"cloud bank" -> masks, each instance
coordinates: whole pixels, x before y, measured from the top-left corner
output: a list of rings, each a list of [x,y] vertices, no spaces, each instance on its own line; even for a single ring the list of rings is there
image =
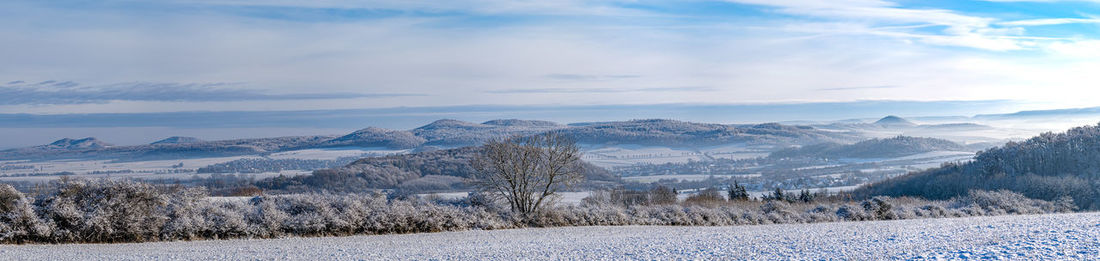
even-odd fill
[[[23,81],[13,81],[0,86],[0,105],[23,105],[74,104],[105,103],[113,101],[146,101],[191,102],[273,100],[347,99],[352,98],[417,96],[415,94],[386,93],[376,94],[332,93],[269,94],[261,90],[240,89],[243,84],[225,83],[121,83],[104,85],[86,86],[70,81],[50,81],[27,83]]]

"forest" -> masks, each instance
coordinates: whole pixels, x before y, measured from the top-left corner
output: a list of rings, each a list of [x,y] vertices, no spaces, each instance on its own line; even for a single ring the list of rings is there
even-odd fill
[[[1055,200],[1069,196],[1082,209],[1095,210],[1100,209],[1100,146],[1100,124],[1074,128],[1062,133],[1045,133],[1022,142],[1010,142],[1004,145],[979,152],[973,161],[947,164],[939,168],[913,173],[861,187],[851,193],[864,198],[878,195],[901,196],[917,196],[933,199],[942,199],[965,195],[970,189],[999,190],[1011,190],[1035,199]]]

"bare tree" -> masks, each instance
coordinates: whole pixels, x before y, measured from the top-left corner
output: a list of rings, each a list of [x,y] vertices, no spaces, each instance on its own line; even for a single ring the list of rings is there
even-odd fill
[[[558,132],[548,132],[548,133],[532,136],[489,141],[484,147],[482,154],[472,160],[472,164],[477,171],[474,175],[474,182],[481,190],[495,194],[507,200],[513,212],[526,213],[536,212],[546,201],[560,190],[583,180],[583,176],[579,150],[574,140]]]

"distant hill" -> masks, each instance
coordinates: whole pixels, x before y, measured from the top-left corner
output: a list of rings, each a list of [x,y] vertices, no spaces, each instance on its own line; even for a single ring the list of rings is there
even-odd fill
[[[890,115],[883,118],[873,123],[874,125],[894,127],[910,127],[918,125],[910,121],[897,116]]]
[[[471,177],[475,171],[470,162],[480,151],[481,147],[464,147],[460,148],[380,157],[364,158],[342,167],[314,171],[312,175],[270,178],[258,182],[259,186],[268,189],[306,191],[325,191],[342,192],[361,191],[366,188],[381,189],[401,189],[420,192],[445,191],[466,188],[465,180]],[[604,169],[585,163],[585,174],[588,186],[596,186],[616,184],[621,180]]]
[[[625,144],[675,146],[712,146],[735,143],[788,145],[795,144],[807,144],[827,142],[848,142],[858,140],[859,136],[853,133],[824,131],[806,126],[794,126],[771,123],[748,125],[731,125],[687,122],[673,120],[650,119],[615,122],[575,124],[573,128],[564,129],[563,132],[577,139],[579,143],[598,144]]]
[[[49,145],[0,151],[0,159],[44,159],[79,158],[124,159],[131,160],[221,156],[251,155],[301,149],[343,147],[374,147],[398,150],[426,151],[480,145],[488,140],[516,136],[532,135],[549,131],[560,131],[577,139],[582,144],[626,144],[679,147],[692,146],[715,146],[735,143],[779,146],[812,144],[828,142],[853,142],[863,138],[855,132],[827,131],[807,126],[795,126],[772,123],[749,125],[730,125],[655,119],[563,125],[554,122],[510,119],[486,121],[482,124],[449,119],[442,119],[412,130],[393,130],[370,127],[341,136],[309,136],[206,141],[185,137],[172,137],[148,145],[126,146],[111,146],[91,138],[79,140],[65,139]]]
[[[891,115],[880,119],[872,123],[867,123],[860,120],[850,120],[836,121],[831,123],[811,125],[812,126],[827,129],[838,129],[843,130],[866,131],[894,130],[905,131],[935,131],[940,132],[963,131],[988,130],[995,128],[988,126],[979,124],[962,122],[958,123],[932,124],[917,124],[907,119]]]
[[[964,195],[971,189],[993,190],[1004,189],[1016,191],[1032,198],[1054,200],[1066,196],[1071,197],[1082,208],[1093,210],[1100,209],[1100,126],[1087,126],[1071,129],[1063,133],[1046,133],[1022,142],[1010,142],[1002,146],[980,152],[972,161],[914,173],[859,188],[852,194],[860,196],[887,195],[894,196],[920,196],[935,199],[941,199]]]
[[[798,148],[790,148],[771,153],[768,158],[826,158],[830,159],[847,158],[888,158],[905,156],[935,151],[968,151],[965,146],[947,140],[930,138],[898,136],[893,138],[883,139],[872,139],[848,145],[833,143],[825,143],[806,146]]]
[[[504,120],[490,121],[482,124],[449,119],[442,119],[410,131],[415,135],[428,141],[423,145],[450,147],[455,147],[479,145],[490,139],[499,138],[504,138],[515,135],[531,135],[557,129],[565,128],[567,126],[538,121]]]
[[[43,146],[39,146],[38,148],[50,150],[73,150],[96,149],[106,148],[113,145],[99,140],[93,137],[87,137],[89,138],[75,139],[65,138]]]
[[[931,130],[953,130],[957,131],[966,130],[989,130],[995,128],[985,125],[970,123],[950,123],[948,124],[922,125],[917,126],[920,128]]]
[[[344,136],[324,142],[319,146],[334,147],[344,147],[348,146],[369,147],[378,147],[396,149],[408,149],[415,148],[427,142],[426,139],[419,137],[408,131],[398,131],[372,127],[360,130]]]
[[[548,121],[530,120],[508,119],[501,119],[497,120],[492,120],[481,123],[484,125],[507,126],[514,127],[545,127],[558,128],[563,126],[559,123]]]
[[[203,140],[197,138],[191,137],[187,137],[175,136],[167,138],[149,144],[152,145],[169,144],[181,144],[196,143],[203,142]]]
[[[1005,114],[981,114],[973,117],[977,119],[1021,119],[1041,117],[1077,116],[1083,116],[1100,115],[1100,107],[1089,107],[1087,108],[1061,109],[1047,110],[1039,110],[1023,111]]]
[[[296,137],[261,138],[212,141],[205,141],[190,143],[165,143],[129,146],[111,146],[93,139],[87,141],[64,139],[47,145],[6,150],[0,151],[0,158],[9,159],[45,160],[50,159],[112,159],[132,161],[145,160],[248,155],[254,155],[295,149],[317,147],[320,143],[335,138],[330,136],[300,136]]]

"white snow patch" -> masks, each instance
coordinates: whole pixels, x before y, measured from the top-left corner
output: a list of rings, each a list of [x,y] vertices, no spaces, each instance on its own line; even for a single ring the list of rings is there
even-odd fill
[[[717,227],[630,226],[620,227],[573,227],[431,233],[421,234],[256,240],[226,240],[115,244],[15,245],[0,247],[2,259],[25,260],[271,260],[561,260],[700,260],[807,260],[838,259],[849,260],[914,259],[1085,260],[1100,257],[1100,212],[1046,215],[981,217],[966,218]]]

